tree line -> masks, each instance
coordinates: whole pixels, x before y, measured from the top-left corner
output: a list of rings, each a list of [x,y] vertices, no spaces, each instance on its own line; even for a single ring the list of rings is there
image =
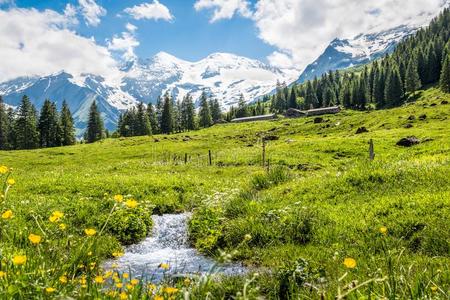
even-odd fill
[[[427,85],[439,83],[440,88],[445,92],[450,93],[450,10],[447,8],[425,28],[420,30],[410,37],[399,43],[393,53],[353,71],[331,71],[318,78],[306,82],[302,84],[295,84],[291,87],[278,83],[276,93],[268,99],[271,111],[281,113],[290,108],[308,109],[338,105],[353,109],[365,109],[369,107],[383,108],[401,105],[418,90]]]
[[[188,94],[181,100],[176,101],[167,93],[162,97],[158,97],[156,104],[154,105],[150,103],[146,105],[141,102],[134,108],[127,110],[119,116],[117,135],[126,137],[135,136],[141,136],[153,134],[172,134],[170,133],[189,131],[209,127],[223,119],[222,111],[218,100],[217,99],[207,95],[206,91],[202,92],[199,102],[199,110],[197,114],[194,102],[192,95]]]
[[[66,102],[63,102],[61,111],[59,113],[55,103],[49,100],[45,100],[39,114],[35,107],[27,96],[23,97],[16,111],[11,107],[7,108],[0,95],[0,150],[29,149],[72,145],[76,142],[74,125],[72,115]]]

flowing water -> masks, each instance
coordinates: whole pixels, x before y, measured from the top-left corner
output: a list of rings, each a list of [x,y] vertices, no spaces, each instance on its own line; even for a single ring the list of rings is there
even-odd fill
[[[171,276],[209,273],[212,270],[229,275],[236,275],[245,273],[245,268],[234,264],[230,265],[219,265],[212,259],[201,255],[196,249],[191,247],[188,242],[187,221],[190,215],[186,213],[182,214],[167,214],[159,216],[153,216],[154,227],[152,235],[139,244],[133,245],[125,249],[124,256],[114,262],[118,264],[119,270],[129,272],[135,277],[139,277],[153,281],[159,281],[165,276]],[[166,263],[171,267],[167,270],[164,270],[158,266],[162,263]],[[106,267],[111,266],[111,261],[106,264]]]

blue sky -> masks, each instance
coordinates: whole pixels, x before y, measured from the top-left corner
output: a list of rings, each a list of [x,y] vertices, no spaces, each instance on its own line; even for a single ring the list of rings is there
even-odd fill
[[[214,52],[229,52],[248,57],[266,61],[266,57],[277,49],[258,38],[258,31],[253,21],[247,18],[237,16],[231,19],[223,19],[213,23],[209,22],[213,11],[205,10],[197,11],[193,8],[195,1],[183,0],[161,0],[160,3],[166,6],[174,17],[173,21],[146,19],[136,20],[122,11],[126,8],[141,4],[144,0],[96,0],[97,4],[105,8],[107,14],[101,18],[101,22],[97,27],[87,25],[82,21],[74,28],[77,33],[88,38],[93,36],[98,44],[106,44],[106,40],[124,31],[127,23],[138,26],[135,35],[140,44],[135,50],[137,57],[148,58],[162,50],[182,59],[193,61],[201,59]],[[39,10],[50,9],[62,13],[68,3],[77,5],[79,1],[31,0],[16,0],[17,7],[33,7]],[[255,4],[250,2],[251,7]]]
[[[118,67],[123,60],[137,57],[148,58],[162,50],[184,60],[197,61],[215,52],[227,52],[263,61],[277,67],[301,70],[316,59],[334,38],[351,38],[362,33],[373,33],[394,28],[400,25],[423,26],[445,6],[449,4],[450,0],[426,0],[427,6],[420,0],[200,0],[0,0],[0,82],[21,76],[42,75],[54,73],[63,70],[76,74],[96,74],[104,77],[119,78]]]

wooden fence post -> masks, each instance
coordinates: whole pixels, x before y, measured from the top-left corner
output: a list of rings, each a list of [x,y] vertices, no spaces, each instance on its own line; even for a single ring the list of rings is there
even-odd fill
[[[374,140],[370,139],[369,146],[369,158],[372,162],[374,159],[375,155],[374,150],[374,146],[373,141]]]
[[[209,160],[209,164],[211,167],[212,163],[212,159],[211,150],[208,150]]]
[[[188,158],[188,154],[186,153],[185,152],[184,163],[187,164]]]

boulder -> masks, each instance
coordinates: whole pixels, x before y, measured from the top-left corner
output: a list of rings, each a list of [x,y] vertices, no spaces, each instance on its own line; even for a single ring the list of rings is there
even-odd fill
[[[369,132],[367,128],[363,126],[364,127],[359,127],[356,132],[356,134],[366,133]]]
[[[425,120],[427,117],[427,115],[425,114],[423,114],[419,116],[419,120]]]
[[[440,104],[445,105],[449,103],[447,100],[444,100],[440,102],[442,103]]]
[[[417,137],[413,136],[409,136],[401,139],[396,143],[397,146],[410,147],[414,145],[416,145],[420,143],[420,141]]]
[[[316,124],[325,122],[323,121],[325,120],[321,117],[317,117],[315,118],[314,119],[314,123]]]

